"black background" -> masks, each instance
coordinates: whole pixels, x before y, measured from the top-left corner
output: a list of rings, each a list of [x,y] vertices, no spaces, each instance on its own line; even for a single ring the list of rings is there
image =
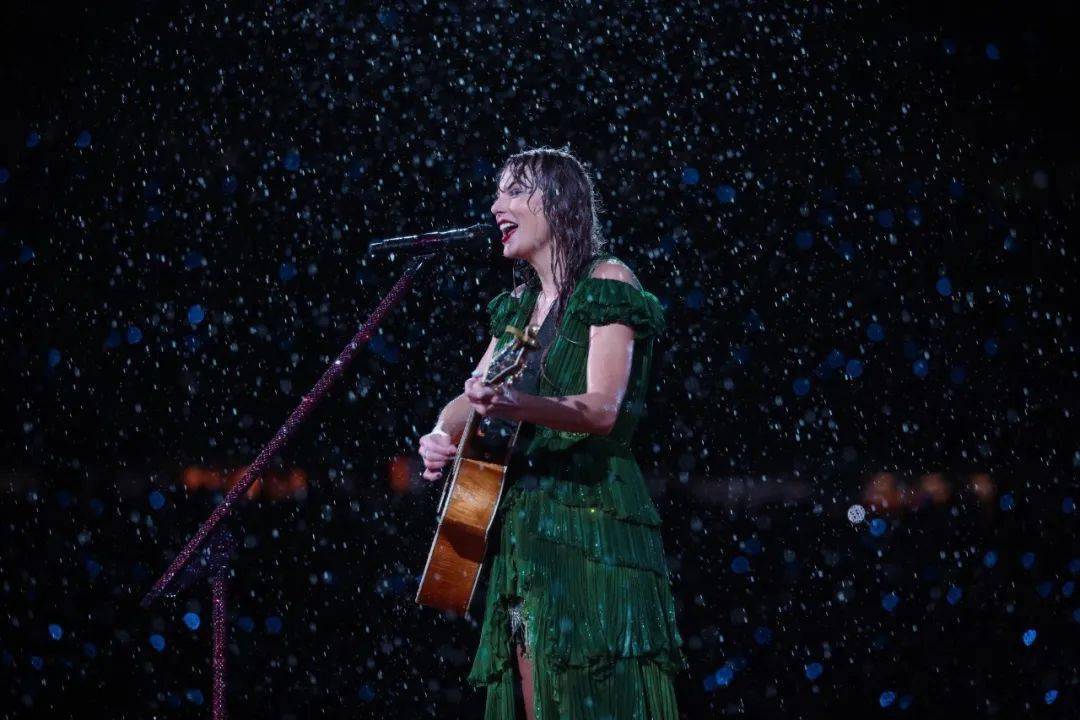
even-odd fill
[[[136,603],[217,498],[184,491],[179,475],[188,465],[233,468],[250,461],[392,283],[401,264],[363,259],[369,239],[488,220],[496,166],[521,146],[568,144],[595,174],[606,237],[667,308],[668,331],[655,358],[655,385],[636,451],[659,505],[691,671],[678,678],[684,714],[822,717],[838,708],[925,716],[1076,713],[1077,550],[1073,504],[1077,463],[1074,209],[1080,172],[1073,108],[1077,12],[1071,3],[785,3],[501,5],[183,4],[139,1],[83,10],[46,2],[4,8],[2,233],[3,420],[0,672],[7,678],[3,717],[81,717],[90,703],[112,718],[208,715],[209,608],[204,591],[142,611]],[[484,304],[513,280],[493,243],[491,255],[444,268],[400,308],[275,465],[310,473],[305,498],[244,507],[245,548],[237,565],[230,705],[237,716],[478,716],[483,696],[463,683],[478,637],[477,623],[441,617],[411,602],[432,529],[436,487],[393,493],[386,478],[394,457],[409,456],[487,344]],[[871,473],[887,470],[908,482],[941,471],[958,492],[948,504],[889,514],[882,536],[844,517]],[[973,472],[989,472],[1005,501],[978,504],[963,485]],[[734,558],[749,558],[750,572],[734,572]]]

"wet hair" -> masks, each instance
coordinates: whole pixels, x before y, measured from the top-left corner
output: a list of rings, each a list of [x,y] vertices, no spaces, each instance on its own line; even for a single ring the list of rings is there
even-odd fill
[[[561,148],[539,147],[516,153],[508,158],[496,177],[496,184],[509,171],[509,183],[518,182],[530,195],[539,190],[543,201],[543,211],[551,231],[553,242],[550,267],[559,292],[552,309],[557,328],[561,322],[564,310],[578,278],[605,245],[597,220],[600,204],[592,180],[582,163],[571,154],[568,145]],[[514,287],[517,283],[518,271],[527,273],[527,286],[536,291],[540,290],[539,276],[525,260],[518,260],[514,266]]]

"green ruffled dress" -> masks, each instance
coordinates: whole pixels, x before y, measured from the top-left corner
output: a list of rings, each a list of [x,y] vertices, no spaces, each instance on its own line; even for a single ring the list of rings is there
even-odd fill
[[[636,331],[632,365],[627,391],[615,426],[608,436],[560,431],[539,425],[522,426],[523,453],[529,460],[529,472],[508,470],[507,487],[494,524],[485,609],[478,650],[468,680],[487,689],[485,720],[515,720],[515,656],[509,629],[508,607],[519,603],[525,619],[525,640],[534,670],[535,718],[541,719],[675,720],[678,716],[672,675],[686,668],[660,532],[661,521],[630,448],[633,432],[644,410],[654,342],[664,327],[663,309],[654,295],[617,280],[590,277],[594,262],[576,285],[546,359],[536,394],[547,396],[584,394],[590,325],[629,324]],[[505,326],[522,327],[532,314],[537,292],[526,287],[520,299],[505,291],[489,302],[490,329],[502,346],[512,339]]]

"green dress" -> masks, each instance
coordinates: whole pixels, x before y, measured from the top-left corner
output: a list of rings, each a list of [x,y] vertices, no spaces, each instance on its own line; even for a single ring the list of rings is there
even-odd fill
[[[547,396],[584,394],[590,325],[622,323],[633,327],[635,337],[632,366],[626,394],[613,430],[608,436],[560,431],[540,425],[525,425],[519,438],[530,464],[529,474],[507,472],[507,487],[494,524],[485,609],[478,648],[468,680],[487,689],[485,720],[515,720],[515,657],[508,621],[508,607],[519,604],[525,620],[525,640],[533,667],[536,720],[589,719],[627,720],[676,719],[678,715],[672,675],[686,668],[660,532],[661,521],[630,448],[633,432],[643,412],[655,339],[664,327],[663,309],[654,295],[617,280],[590,277],[593,263],[577,282],[545,362],[536,394]],[[501,346],[512,339],[505,326],[522,327],[532,314],[537,292],[526,287],[520,299],[505,291],[489,302],[490,328]]]

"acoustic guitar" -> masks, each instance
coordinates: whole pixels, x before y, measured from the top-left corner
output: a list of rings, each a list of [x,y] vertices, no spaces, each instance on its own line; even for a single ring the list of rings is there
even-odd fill
[[[466,615],[472,599],[486,552],[488,535],[503,492],[506,470],[521,422],[482,416],[471,409],[451,471],[445,483],[437,512],[438,524],[416,596],[416,603],[459,615]],[[515,339],[493,356],[485,373],[484,382],[491,386],[511,385],[525,367],[525,353],[537,348],[538,325],[529,325],[523,332],[511,325],[506,328]]]

